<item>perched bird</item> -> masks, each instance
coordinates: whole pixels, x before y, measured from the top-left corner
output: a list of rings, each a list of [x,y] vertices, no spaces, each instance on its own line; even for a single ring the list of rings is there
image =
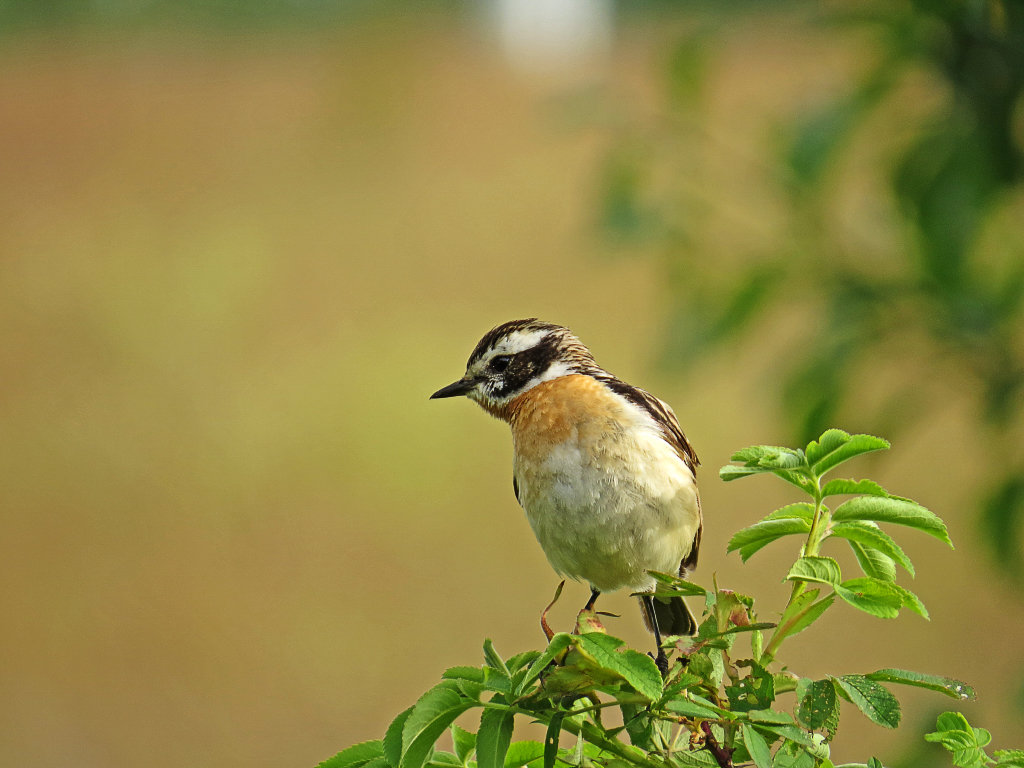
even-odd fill
[[[593,609],[598,594],[623,589],[644,593],[640,599],[645,622],[657,639],[659,669],[667,671],[667,660],[661,646],[662,635],[690,635],[696,631],[696,622],[681,598],[653,598],[655,583],[648,570],[683,574],[696,565],[702,530],[702,516],[695,476],[698,459],[668,404],[616,378],[598,365],[590,352],[569,329],[533,318],[503,323],[485,334],[470,355],[464,377],[432,394],[431,399],[465,395],[511,427],[514,448],[513,489],[552,567],[561,575],[587,582],[593,592],[584,610]]]

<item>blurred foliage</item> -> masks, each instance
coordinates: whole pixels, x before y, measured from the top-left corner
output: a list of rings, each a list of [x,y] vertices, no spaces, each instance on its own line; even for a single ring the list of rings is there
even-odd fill
[[[943,411],[951,397],[969,391],[977,407],[979,439],[990,450],[989,472],[978,489],[981,525],[998,565],[1019,579],[1024,577],[1020,532],[1024,506],[1024,457],[1020,451],[1024,405],[1024,240],[1020,224],[1024,201],[1024,3],[1019,0],[914,0],[894,3],[784,4],[775,9],[738,5],[727,11],[709,10],[676,41],[668,62],[663,109],[657,123],[628,132],[609,156],[603,195],[602,222],[615,239],[657,244],[672,304],[666,331],[665,361],[681,370],[702,355],[732,349],[767,332],[773,314],[786,309],[803,311],[801,357],[775,360],[779,402],[796,440],[806,440],[854,409],[866,429],[893,431]],[[840,87],[809,107],[806,97],[781,118],[780,140],[767,159],[779,218],[755,246],[721,244],[707,230],[709,200],[699,174],[709,152],[721,152],[721,138],[700,137],[715,65],[714,55],[744,12],[755,23],[821,27],[829,40],[859,46],[857,70]],[[905,369],[909,354],[922,369],[917,379],[886,382],[885,402],[868,406],[860,394],[872,368]],[[934,394],[936,383],[959,388]],[[677,179],[664,182],[666,166]]]

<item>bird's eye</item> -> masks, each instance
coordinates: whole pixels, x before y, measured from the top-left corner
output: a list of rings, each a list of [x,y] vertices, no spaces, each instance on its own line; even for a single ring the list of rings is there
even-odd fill
[[[489,368],[496,373],[503,373],[508,367],[512,357],[508,355],[499,355],[492,359],[489,364]]]

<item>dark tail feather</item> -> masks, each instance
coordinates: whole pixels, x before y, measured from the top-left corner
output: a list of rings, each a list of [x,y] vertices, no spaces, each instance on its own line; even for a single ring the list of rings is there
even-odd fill
[[[697,623],[683,599],[679,596],[670,598],[661,598],[655,597],[652,602],[654,610],[654,617],[661,635],[678,635],[689,636],[697,633]],[[641,608],[645,625],[650,632],[655,632],[655,627],[642,599]]]

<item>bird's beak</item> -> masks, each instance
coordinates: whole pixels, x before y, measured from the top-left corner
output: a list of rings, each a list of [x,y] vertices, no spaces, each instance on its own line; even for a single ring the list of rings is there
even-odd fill
[[[442,388],[431,395],[429,399],[438,399],[465,395],[472,390],[475,384],[471,379],[465,377],[457,381]]]

